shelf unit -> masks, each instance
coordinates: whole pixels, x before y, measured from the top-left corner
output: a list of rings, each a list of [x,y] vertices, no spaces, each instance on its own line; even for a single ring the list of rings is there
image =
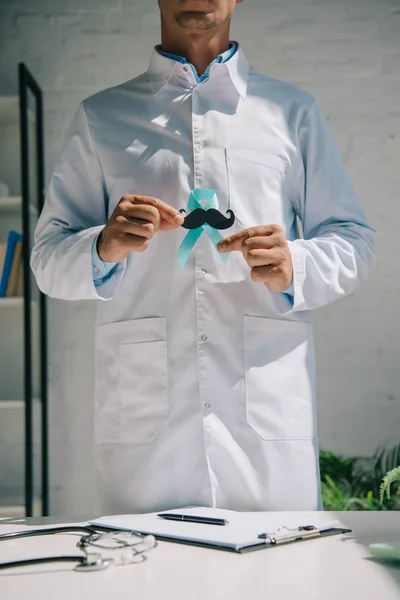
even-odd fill
[[[22,210],[22,196],[8,196],[10,197],[0,198],[0,209],[3,216],[8,212],[12,212],[16,209]],[[37,218],[38,214],[37,209],[34,205],[30,205],[29,208],[30,212],[33,217]]]
[[[19,95],[14,97],[0,97],[0,180],[6,183],[10,189],[10,196],[0,199],[0,242],[6,241],[8,230],[13,229],[23,234],[23,264],[24,296],[0,298],[0,515],[5,516],[15,514],[28,516],[49,515],[48,469],[47,384],[47,345],[46,304],[45,297],[38,289],[30,269],[30,256],[35,225],[44,203],[44,153],[42,93],[37,83],[25,65],[21,63],[19,67]]]
[[[24,302],[24,298],[22,296],[20,297],[12,297],[0,298],[0,307],[16,307],[14,306],[22,307]],[[38,303],[32,300],[31,305],[33,307],[37,307]]]

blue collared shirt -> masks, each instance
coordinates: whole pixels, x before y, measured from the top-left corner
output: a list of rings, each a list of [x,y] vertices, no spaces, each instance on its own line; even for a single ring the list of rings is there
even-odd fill
[[[223,63],[229,60],[235,53],[237,49],[237,45],[235,42],[231,42],[228,49],[217,57],[216,59],[209,64],[204,73],[204,74],[199,77],[195,68],[193,64],[187,62],[186,58],[173,54],[163,51],[161,46],[156,47],[159,53],[168,58],[175,60],[184,64],[188,64],[192,70],[195,77],[197,83],[200,83],[204,81],[209,77],[209,73],[212,65],[216,63]]]
[[[156,47],[157,51],[164,56],[182,63],[183,64],[187,63],[191,68],[198,84],[206,80],[209,76],[211,66],[215,63],[223,63],[229,60],[236,52],[238,47],[235,42],[231,42],[228,49],[217,57],[207,68],[203,75],[199,77],[193,64],[187,62],[187,61],[184,57],[166,52],[162,50],[161,46]],[[102,284],[111,277],[113,270],[118,263],[106,262],[102,261],[98,255],[96,246],[97,242],[97,236],[93,242],[92,251],[92,260],[93,280],[96,287]]]
[[[164,51],[160,45],[156,46],[157,51],[161,54],[166,57],[184,64],[188,64],[192,70],[197,83],[201,83],[209,77],[211,66],[216,63],[223,63],[229,60],[236,53],[238,46],[236,42],[231,42],[228,49],[217,57],[215,60],[210,63],[203,74],[199,77],[193,64],[188,62],[185,57],[184,57]],[[96,246],[97,242],[97,236],[93,242],[92,251],[93,279],[95,286],[99,286],[111,277],[114,269],[118,263],[106,262],[102,261],[98,255]],[[293,283],[285,293],[292,297],[294,292]]]

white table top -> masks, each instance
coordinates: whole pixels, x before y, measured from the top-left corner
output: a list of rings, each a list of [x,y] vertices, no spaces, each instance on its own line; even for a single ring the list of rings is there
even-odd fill
[[[280,600],[400,600],[400,563],[389,565],[372,559],[367,544],[374,542],[400,541],[400,512],[330,513],[333,520],[339,520],[353,530],[353,534],[342,535],[257,551],[242,555],[184,545],[162,542],[150,553],[147,562],[125,566],[114,566],[104,571],[89,573],[74,573],[72,563],[32,566],[0,572],[0,599],[24,600],[28,597],[43,600],[74,600],[91,598],[109,600],[121,597],[148,600],[239,600],[276,598]],[[58,535],[0,542],[0,562],[57,554],[76,554],[76,536]],[[27,519],[27,526],[68,523],[68,519]],[[25,524],[0,521],[0,534],[26,528]],[[301,513],[301,520],[312,522],[313,513]]]

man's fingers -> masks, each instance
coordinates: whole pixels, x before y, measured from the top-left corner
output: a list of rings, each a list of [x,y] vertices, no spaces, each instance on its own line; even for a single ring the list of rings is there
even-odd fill
[[[279,225],[263,225],[261,226],[256,226],[246,229],[227,237],[218,244],[218,249],[220,252],[241,251],[243,248],[243,244],[245,241],[255,237],[264,236],[270,236],[283,230]]]
[[[124,233],[122,237],[124,247],[132,251],[137,252],[144,252],[148,246],[149,240],[143,237],[130,234],[131,233]]]
[[[257,266],[251,269],[251,277],[254,282],[263,282],[269,287],[276,279],[278,280],[282,276],[283,270],[282,266],[278,265],[267,265],[265,266]]]
[[[121,223],[121,231],[124,235],[127,234],[147,239],[151,239],[155,232],[155,228],[154,224],[146,221],[132,219]]]
[[[124,200],[128,199],[132,204],[137,205],[137,204],[142,205],[142,204],[152,206],[158,210],[160,214],[162,219],[164,219],[177,227],[183,224],[184,218],[179,211],[166,203],[162,201],[157,198],[142,196],[133,195],[123,197],[123,201]]]
[[[271,249],[278,246],[285,245],[284,243],[282,244],[279,236],[275,234],[271,234],[270,236],[262,236],[252,237],[247,239],[243,241],[243,251],[249,251],[255,249]],[[286,240],[283,238],[283,242]]]
[[[248,239],[243,242],[242,246],[242,250],[245,260],[248,261],[249,256],[256,258],[263,255],[256,251],[266,250],[270,251],[281,246],[278,240],[274,234],[270,236],[265,236],[253,237]]]
[[[157,230],[160,228],[161,217],[159,212],[156,208],[152,206],[142,205],[135,206],[129,205],[129,208],[123,211],[123,213],[119,216],[126,218],[128,221],[133,222],[140,221],[153,223],[154,229]]]
[[[280,263],[284,256],[278,247],[271,249],[255,249],[248,251],[244,251],[244,257],[247,263],[251,268],[259,266],[274,265]]]

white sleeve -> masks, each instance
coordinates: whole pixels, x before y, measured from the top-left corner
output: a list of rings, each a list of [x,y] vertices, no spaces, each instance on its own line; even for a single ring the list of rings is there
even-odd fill
[[[126,266],[126,261],[119,263],[109,280],[103,285],[96,288],[93,281],[92,262],[92,246],[94,238],[103,228],[107,220],[107,209],[108,197],[102,168],[92,140],[84,106],[82,103],[76,112],[68,130],[60,156],[49,183],[44,207],[35,229],[34,244],[31,256],[31,267],[40,290],[51,297],[65,300],[110,299],[115,295]]]
[[[298,239],[288,242],[293,264],[293,277],[294,295],[293,304],[285,294],[271,293],[276,310],[282,315],[297,311],[314,309],[328,304],[350,293],[368,277],[375,263],[375,230],[368,221],[360,201],[347,175],[329,128],[318,102],[314,101],[299,127],[298,138],[298,145],[301,156],[302,169],[295,183],[297,191],[294,195],[295,210],[302,223],[304,239]]]

